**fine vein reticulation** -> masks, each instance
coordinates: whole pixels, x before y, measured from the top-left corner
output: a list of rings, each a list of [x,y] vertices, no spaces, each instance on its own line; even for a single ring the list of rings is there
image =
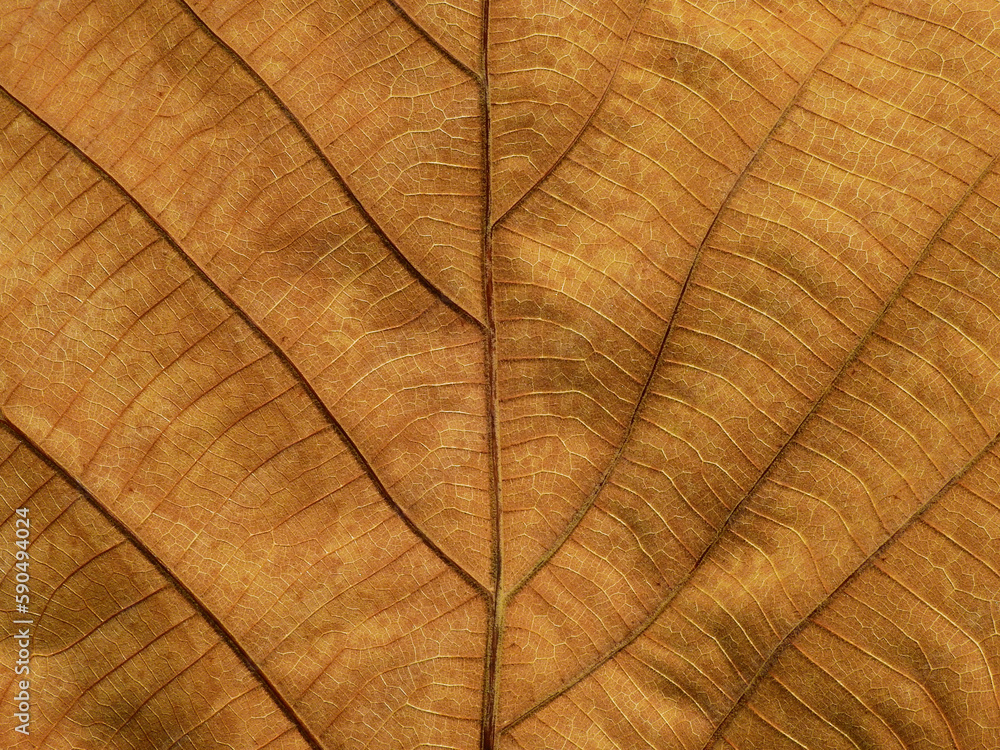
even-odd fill
[[[54,549],[37,656],[70,671],[65,695],[39,693],[44,742],[320,748],[441,746],[481,750],[679,748],[983,746],[1000,728],[995,591],[1000,582],[1000,517],[991,488],[1000,476],[1000,173],[999,10],[967,4],[800,0],[781,6],[647,0],[557,0],[542,10],[520,0],[219,2],[208,0],[73,0],[56,15],[34,0],[20,0],[0,26],[0,452],[0,494],[29,503],[65,550]],[[122,577],[140,580],[131,603],[102,584],[70,603],[95,560],[114,557],[122,547]],[[133,617],[141,634],[123,662],[88,669],[86,654]],[[204,700],[185,683],[217,663],[234,673],[225,700]],[[202,625],[190,653],[167,659],[157,650],[193,621]],[[75,529],[76,500],[95,509],[101,532]],[[255,736],[241,735],[241,712],[252,716]]]

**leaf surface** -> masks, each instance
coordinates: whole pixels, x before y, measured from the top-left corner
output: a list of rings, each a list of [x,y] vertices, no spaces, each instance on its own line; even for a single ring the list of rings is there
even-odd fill
[[[18,506],[31,508],[35,702],[30,747],[581,748],[988,748],[1000,730],[997,582],[1000,571],[1000,320],[1000,12],[993,4],[798,0],[794,3],[340,0],[13,0],[0,25],[0,487],[11,541]],[[2,595],[13,601],[15,561],[5,556]],[[5,701],[17,692],[9,648]]]

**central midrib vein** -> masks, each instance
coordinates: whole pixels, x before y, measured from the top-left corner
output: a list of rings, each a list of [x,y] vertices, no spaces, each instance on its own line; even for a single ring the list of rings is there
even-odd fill
[[[483,198],[482,243],[483,281],[486,322],[486,346],[488,437],[490,476],[491,549],[493,585],[491,598],[487,603],[487,631],[485,641],[483,692],[481,721],[480,750],[495,750],[497,734],[497,710],[499,661],[504,619],[503,570],[501,528],[501,483],[499,453],[499,425],[497,375],[498,365],[492,250],[493,228],[492,220],[490,103],[488,50],[490,1],[483,0],[480,96],[480,106],[482,149],[482,190]]]

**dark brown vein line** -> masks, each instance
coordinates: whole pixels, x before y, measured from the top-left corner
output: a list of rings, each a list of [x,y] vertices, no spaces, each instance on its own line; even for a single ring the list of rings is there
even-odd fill
[[[838,381],[847,371],[850,365],[859,355],[864,346],[873,335],[893,304],[900,296],[920,265],[928,255],[942,232],[976,189],[997,164],[999,157],[994,157],[969,186],[940,224],[885,304],[882,310],[856,344],[854,348],[793,432],[789,436],[749,490],[731,510],[711,541],[688,572],[674,585],[648,617],[592,665],[583,670],[573,678],[504,726],[501,731],[506,731],[566,692],[635,641],[655,622],[700,567],[708,555],[718,544],[738,512],[756,492],[800,434],[811,417],[817,414],[818,409],[834,389]]]
[[[490,459],[491,541],[493,588],[488,604],[488,619],[485,643],[483,688],[479,750],[495,750],[497,742],[497,724],[499,689],[499,669],[506,601],[503,595],[503,560],[502,515],[499,433],[498,361],[493,258],[493,229],[490,219],[492,201],[491,178],[491,120],[489,74],[489,53],[490,0],[483,0],[483,16],[481,62],[483,73],[480,88],[480,110],[483,166],[482,171],[483,210],[482,217],[482,255],[486,325],[487,400],[488,408],[488,440]]]
[[[199,28],[210,37],[212,41],[227,52],[240,68],[244,70],[261,90],[277,107],[316,154],[333,178],[378,237],[414,278],[430,293],[455,312],[481,328],[485,323],[466,309],[420,271],[405,255],[363,203],[331,160],[297,115],[293,113],[285,102],[254,68],[209,26],[185,0],[174,0],[180,7],[186,10]]]
[[[413,534],[445,564],[451,568],[475,590],[482,595],[489,596],[487,588],[438,546],[409,516],[399,503],[394,499],[370,462],[318,393],[308,378],[278,343],[231,297],[187,254],[173,237],[115,178],[64,135],[46,122],[0,84],[0,92],[18,105],[23,111],[118,191],[124,198],[170,246],[199,279],[203,281],[222,302],[253,331],[285,366],[344,443],[383,499]]]
[[[653,380],[662,362],[667,343],[673,332],[678,314],[708,241],[726,208],[750,173],[752,168],[796,103],[804,93],[809,82],[845,36],[857,23],[867,6],[867,1],[859,9],[855,15],[815,63],[746,164],[728,191],[695,252],[689,269],[677,297],[655,358],[618,447],[598,481],[595,488],[570,520],[563,532],[558,536],[532,567],[507,595],[510,599],[517,593],[543,568],[562,547],[587,515],[608,482],[623,454],[650,391]]]
[[[491,224],[494,226],[498,225],[527,200],[555,171],[579,142],[590,127],[593,121],[607,99],[626,53],[632,36],[640,18],[644,12],[648,0],[642,0],[637,10],[627,33],[623,41],[613,69],[610,73],[604,89],[592,108],[590,113],[573,138],[545,172],[535,180],[509,208]]]
[[[457,67],[478,83],[482,83],[482,76],[462,61],[434,36],[395,0],[386,0],[396,13],[433,47]]]
[[[293,726],[297,729],[304,740],[314,750],[324,750],[324,746],[278,689],[228,629],[188,586],[180,580],[158,556],[84,485],[13,422],[0,407],[0,426],[9,430],[39,458],[60,475],[116,529],[183,597],[231,650],[257,680]]]
[[[740,708],[744,706],[760,681],[766,676],[784,651],[810,622],[853,582],[880,559],[889,548],[893,545],[942,497],[949,493],[958,482],[988,454],[995,448],[1000,440],[999,431],[983,448],[963,465],[942,487],[912,513],[906,521],[876,549],[871,553],[826,597],[822,600],[777,644],[745,687],[732,707],[722,719],[703,748],[707,750],[719,738]]]

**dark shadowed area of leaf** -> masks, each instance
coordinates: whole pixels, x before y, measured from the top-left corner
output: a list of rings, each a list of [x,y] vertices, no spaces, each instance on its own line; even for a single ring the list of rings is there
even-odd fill
[[[5,615],[0,691],[2,742],[28,748],[267,748],[495,750],[949,749],[992,748],[1000,735],[1000,164],[1000,5],[982,0],[793,0],[6,0],[0,16],[0,489],[4,512],[0,610],[14,612],[16,509],[31,517],[32,735],[14,733],[15,627]]]

